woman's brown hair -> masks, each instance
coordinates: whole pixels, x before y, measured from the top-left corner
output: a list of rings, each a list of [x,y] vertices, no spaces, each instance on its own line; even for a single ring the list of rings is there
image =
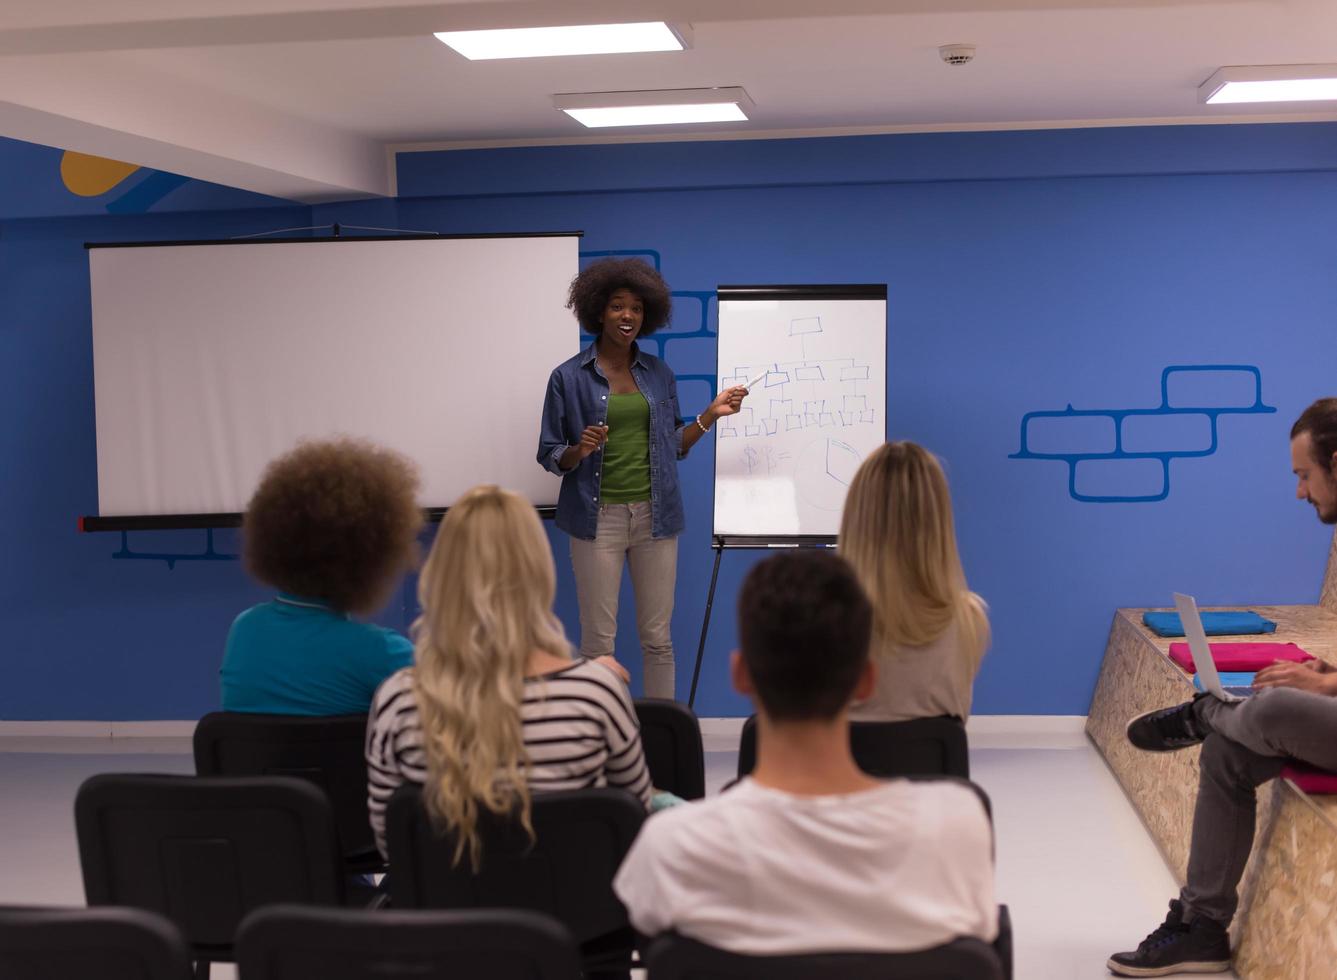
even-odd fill
[[[400,454],[360,440],[345,439],[304,443],[268,465],[243,517],[243,555],[247,569],[258,579],[292,595],[320,600],[343,612],[371,613],[385,601],[398,576],[412,567],[418,555],[416,538],[424,519],[415,498],[420,483],[413,464]]]

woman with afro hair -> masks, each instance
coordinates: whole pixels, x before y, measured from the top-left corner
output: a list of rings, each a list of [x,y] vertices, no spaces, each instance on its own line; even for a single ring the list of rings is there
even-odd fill
[[[676,464],[719,418],[738,412],[747,388],[740,386],[724,390],[698,415],[680,423],[675,375],[664,361],[642,350],[635,341],[667,324],[671,309],[670,290],[657,271],[642,261],[609,259],[591,265],[572,280],[567,305],[595,341],[551,372],[545,401],[537,457],[540,464],[562,478],[555,524],[569,535],[579,605],[582,655],[589,658],[614,656],[619,592],[624,564],[629,562],[644,666],[644,692],[648,697],[673,698],[675,677],[670,627],[676,576],[677,537],[685,524]]]
[[[240,613],[229,630],[220,675],[224,711],[290,715],[327,716],[365,713],[379,684],[389,675],[412,663],[413,644],[395,631],[354,618],[371,614],[386,604],[403,575],[416,564],[423,516],[416,499],[420,479],[411,461],[399,454],[361,440],[342,439],[306,442],[270,463],[248,505],[242,522],[243,558],[253,577],[277,590],[276,598]]]

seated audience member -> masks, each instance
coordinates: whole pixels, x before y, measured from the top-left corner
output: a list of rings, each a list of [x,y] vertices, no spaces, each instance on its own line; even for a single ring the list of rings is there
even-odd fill
[[[418,557],[416,537],[423,518],[415,499],[419,481],[411,463],[400,455],[364,442],[344,439],[304,444],[269,464],[243,518],[243,560],[254,577],[280,590],[275,599],[241,612],[230,629],[221,670],[222,706],[226,711],[323,716],[365,713],[377,686],[389,675],[412,661],[412,644],[396,631],[352,619],[379,609]]]
[[[1173,751],[1200,744],[1199,777],[1185,883],[1177,899],[1171,900],[1167,918],[1134,950],[1113,954],[1106,966],[1118,976],[1149,977],[1181,973],[1208,973],[1229,971],[1231,956],[1228,929],[1238,906],[1238,886],[1254,843],[1257,787],[1277,776],[1290,758],[1326,770],[1337,771],[1337,670],[1320,659],[1305,664],[1277,663],[1257,673],[1253,685],[1261,690],[1245,701],[1225,702],[1203,693],[1183,704],[1146,713],[1130,721],[1126,733],[1133,746],[1146,751]],[[1298,481],[1296,497],[1312,505],[1323,524],[1337,525],[1337,397],[1316,400],[1300,416],[1291,429],[1291,461]],[[1332,863],[1331,855],[1319,852],[1311,858]]]
[[[985,602],[968,589],[957,548],[951,500],[945,475],[935,457],[914,442],[884,443],[863,462],[852,481],[843,512],[838,545],[840,554],[851,563],[873,607],[872,651],[879,677],[871,697],[853,707],[851,719],[863,721],[893,721],[948,715],[966,720],[971,708],[973,682],[990,639]]]
[[[649,808],[652,784],[642,750],[637,719],[624,681],[607,658],[573,661],[570,645],[551,607],[555,596],[555,570],[550,547],[533,506],[519,495],[489,485],[470,490],[447,511],[418,583],[422,614],[414,625],[415,664],[388,677],[373,700],[367,743],[370,817],[379,849],[385,855],[385,809],[395,789],[405,781],[422,782],[427,810],[458,834],[461,860],[466,848],[476,867],[480,854],[476,828],[480,812],[517,813],[527,824],[531,793],[602,786],[623,787]]]
[[[963,936],[993,941],[998,927],[993,885],[992,832],[984,807],[970,788],[951,782],[878,781],[861,772],[850,754],[847,713],[851,698],[872,692],[876,670],[868,655],[871,609],[851,569],[834,554],[805,550],[771,557],[753,568],[741,588],[738,611],[741,652],[734,652],[730,669],[735,689],[754,698],[758,719],[758,760],[754,772],[722,795],[657,814],[647,822],[615,878],[615,888],[638,932],[651,936],[668,930],[731,952],[756,955],[835,951],[905,952],[933,947]]]

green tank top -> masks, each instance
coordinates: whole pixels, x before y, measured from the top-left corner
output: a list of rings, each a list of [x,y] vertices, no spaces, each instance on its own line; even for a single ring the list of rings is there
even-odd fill
[[[630,503],[650,500],[649,425],[649,406],[642,394],[635,392],[627,394],[612,394],[608,396],[607,421],[609,429],[607,440],[602,452],[600,503]]]

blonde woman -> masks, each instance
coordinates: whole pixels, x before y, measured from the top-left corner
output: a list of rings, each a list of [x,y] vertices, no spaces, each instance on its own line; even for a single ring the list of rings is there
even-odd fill
[[[851,563],[874,609],[872,651],[878,670],[876,689],[871,698],[856,705],[850,717],[856,720],[896,721],[949,714],[965,720],[970,713],[973,681],[990,639],[985,602],[968,589],[957,548],[950,496],[945,476],[935,456],[911,441],[883,444],[863,462],[850,486],[842,517],[838,546],[841,554]]]
[[[387,677],[372,702],[367,743],[370,818],[379,850],[385,855],[385,808],[396,787],[407,781],[422,783],[428,812],[455,832],[461,845],[455,859],[479,860],[478,820],[481,812],[516,813],[528,825],[531,793],[610,785],[627,790],[649,808],[652,791],[633,706],[624,683],[608,664],[571,658],[570,646],[553,611],[555,572],[549,544],[532,505],[517,494],[488,485],[468,491],[446,514],[419,581],[420,616],[414,626],[414,665]]]

